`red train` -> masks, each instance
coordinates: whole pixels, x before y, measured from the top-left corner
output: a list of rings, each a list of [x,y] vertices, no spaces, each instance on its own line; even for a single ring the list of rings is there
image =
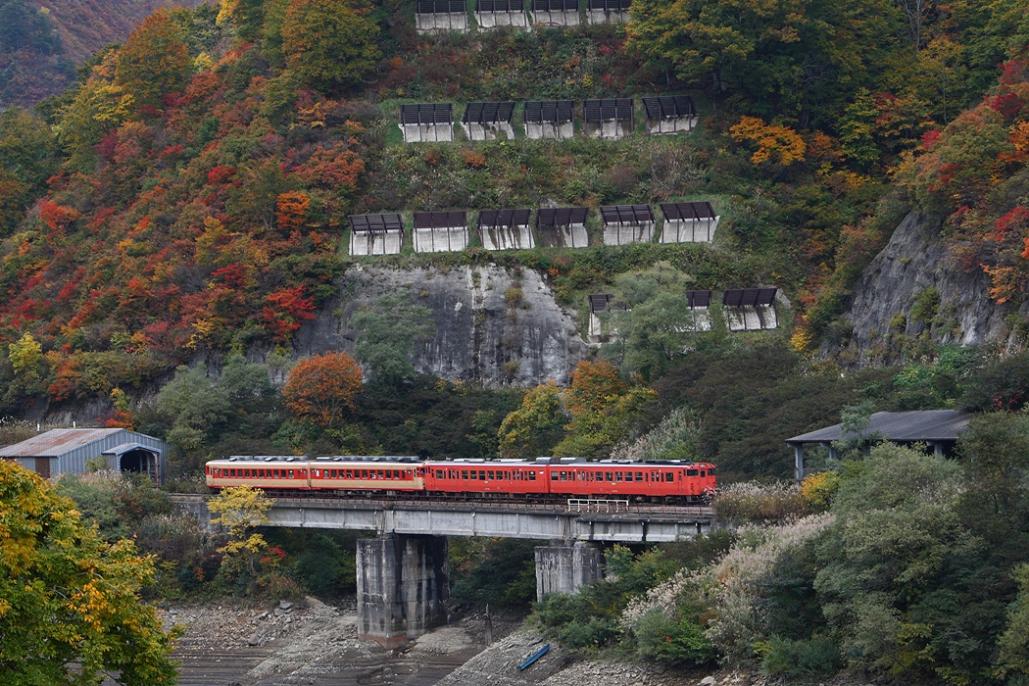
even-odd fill
[[[522,498],[615,497],[639,501],[704,501],[717,487],[715,464],[678,461],[652,462],[583,461],[574,459],[540,458],[534,461],[508,460],[491,461],[477,460],[432,461],[411,457],[366,457],[344,456],[310,459],[281,456],[236,456],[208,462],[205,467],[206,484],[213,489],[246,485],[277,492],[312,491],[346,495],[448,495],[472,497]]]

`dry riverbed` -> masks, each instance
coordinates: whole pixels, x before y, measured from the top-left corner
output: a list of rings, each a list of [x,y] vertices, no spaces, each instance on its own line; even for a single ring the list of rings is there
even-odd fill
[[[518,672],[516,665],[545,642],[538,634],[513,622],[493,621],[494,643],[486,647],[481,617],[470,617],[426,634],[402,650],[390,652],[375,644],[357,640],[356,611],[352,604],[334,608],[311,597],[297,603],[285,602],[270,608],[225,603],[201,606],[172,607],[163,611],[167,626],[179,625],[184,631],[177,648],[181,686],[466,686],[520,686],[531,683],[546,686],[795,686],[786,682],[740,672],[687,672],[607,659],[576,660],[555,643],[551,652],[525,672]],[[843,679],[824,682],[823,686],[865,686],[863,682]]]

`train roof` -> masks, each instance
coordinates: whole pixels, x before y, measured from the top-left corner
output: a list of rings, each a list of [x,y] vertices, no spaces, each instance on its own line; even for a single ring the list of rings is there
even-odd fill
[[[431,466],[454,465],[495,466],[579,466],[584,467],[625,466],[638,468],[645,467],[679,467],[690,466],[715,467],[714,463],[683,460],[647,461],[611,460],[589,460],[571,457],[541,457],[534,460],[519,460],[511,459],[491,460],[479,459],[425,460],[417,456],[324,456],[312,458],[305,456],[275,456],[271,455],[259,456],[235,455],[222,459],[208,461],[208,464],[220,465],[241,464],[269,464],[322,465],[333,464],[412,465],[425,464]]]

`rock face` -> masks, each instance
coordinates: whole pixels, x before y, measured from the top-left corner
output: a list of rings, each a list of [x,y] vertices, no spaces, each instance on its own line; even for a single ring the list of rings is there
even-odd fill
[[[320,317],[298,335],[298,353],[302,356],[336,350],[351,351],[362,333],[351,326],[352,316],[362,308],[372,307],[386,295],[397,294],[429,310],[436,334],[418,345],[412,362],[419,371],[451,380],[473,381],[492,386],[507,385],[531,386],[551,380],[564,384],[577,362],[585,357],[588,349],[578,330],[576,318],[558,305],[552,292],[539,273],[531,270],[510,270],[496,266],[456,267],[448,270],[430,269],[394,270],[355,266],[343,277],[338,300],[326,306]]]
[[[1012,331],[1012,313],[1024,318],[1029,317],[1029,304],[1024,304],[1019,312],[1010,306],[998,305],[989,298],[987,276],[980,271],[966,271],[956,264],[939,237],[943,221],[911,211],[896,229],[887,245],[866,268],[853,290],[854,298],[846,317],[853,326],[852,335],[842,354],[844,360],[861,366],[891,362],[903,357],[905,343],[927,339],[938,344],[953,343],[965,345],[997,344],[1012,352],[1023,344]]]

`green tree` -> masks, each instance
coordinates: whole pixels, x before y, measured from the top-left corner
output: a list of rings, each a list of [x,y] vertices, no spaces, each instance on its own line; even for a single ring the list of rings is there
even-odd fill
[[[160,9],[142,22],[129,37],[118,53],[116,65],[116,82],[133,95],[136,106],[160,106],[164,97],[183,88],[191,71],[191,61],[184,32],[170,10]]]
[[[729,91],[743,96],[754,113],[767,117],[786,117],[831,127],[842,106],[856,88],[871,82],[871,77],[883,68],[903,29],[903,19],[889,0],[861,0],[844,4],[827,0],[786,0],[780,3],[748,0],[638,0],[632,4],[633,21],[628,25],[629,45],[652,62],[670,68],[678,78],[691,83],[708,83],[717,94]]]
[[[358,85],[375,70],[381,55],[377,42],[379,35],[379,26],[370,15],[370,6],[363,0],[291,0],[283,24],[283,51],[289,68],[296,73],[303,82],[315,88],[329,92]]]
[[[194,451],[212,442],[232,413],[233,405],[226,392],[202,368],[181,366],[176,371],[174,378],[161,389],[155,400],[155,409],[165,422],[169,442],[185,452]]]
[[[820,568],[814,582],[827,621],[851,667],[893,674],[904,679],[942,679],[950,683],[965,683],[983,669],[981,617],[975,599],[978,562],[983,551],[982,543],[963,525],[958,511],[965,480],[960,464],[910,449],[882,443],[862,463],[849,463],[831,509],[837,519],[818,543]]]
[[[112,543],[103,542],[94,526],[84,525],[71,500],[58,495],[39,477],[9,461],[0,461],[0,637],[0,672],[10,686],[39,686],[95,684],[112,672],[119,672],[118,682],[131,686],[175,684],[175,670],[170,656],[173,637],[164,631],[155,610],[141,601],[139,592],[155,578],[153,560],[137,555],[133,541],[123,539]]]
[[[1008,683],[1014,686],[1022,686],[1029,682],[1029,564],[1023,564],[1015,571],[1015,577],[1019,584],[1019,594],[1009,608],[1007,627],[998,640],[998,663],[1000,675],[1008,679]]]
[[[396,385],[412,379],[417,373],[411,361],[417,345],[430,339],[436,333],[431,310],[424,306],[412,303],[410,294],[393,294],[382,297],[373,304],[362,308],[352,316],[351,325],[357,333],[355,352],[358,359],[369,369],[372,382],[388,385]]]
[[[562,435],[562,427],[567,419],[563,411],[560,391],[554,383],[547,383],[526,392],[519,408],[509,413],[502,422],[498,431],[500,456],[506,458],[531,458],[546,455]]]

